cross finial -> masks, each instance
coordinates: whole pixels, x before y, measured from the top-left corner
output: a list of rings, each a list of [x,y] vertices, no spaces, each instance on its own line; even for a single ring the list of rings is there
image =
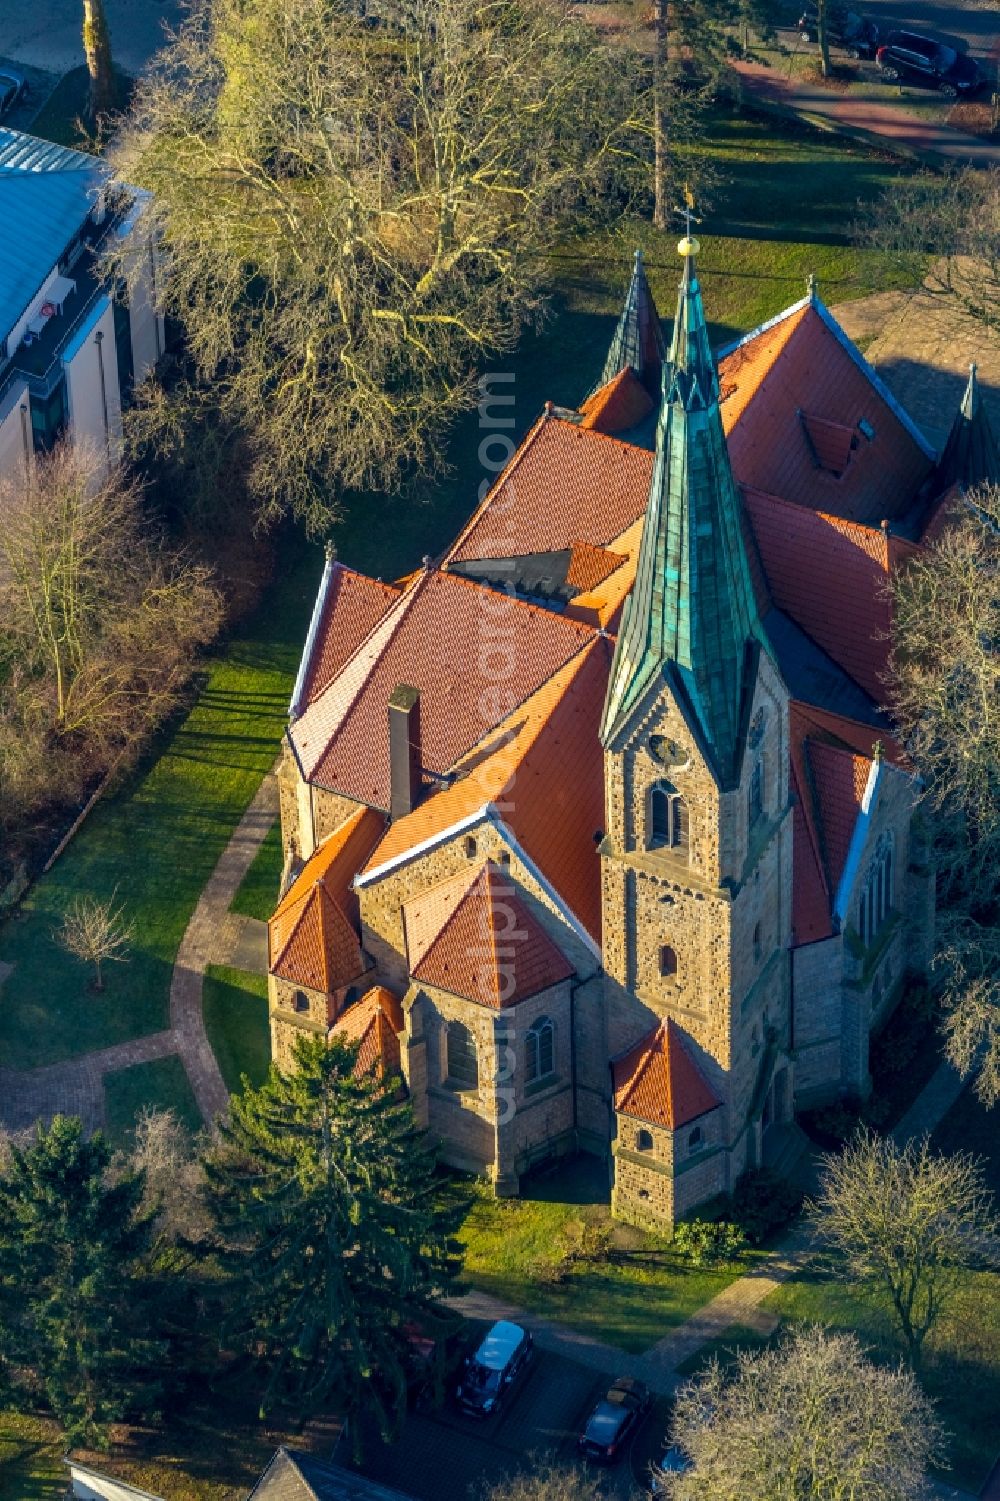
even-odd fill
[[[694,213],[695,200],[689,184],[685,183],[683,189],[684,206],[675,206],[675,212],[683,216],[685,223],[685,239],[692,240],[692,223],[700,223],[702,218]]]
[[[810,299],[815,299],[817,292],[817,279],[814,272],[810,272],[807,279],[807,293]]]

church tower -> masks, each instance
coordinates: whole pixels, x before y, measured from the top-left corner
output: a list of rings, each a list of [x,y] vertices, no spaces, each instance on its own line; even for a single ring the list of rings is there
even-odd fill
[[[733,1185],[741,1172],[760,1163],[769,1128],[790,1117],[792,1096],[789,985],[792,821],[789,797],[788,697],[761,625],[720,411],[719,381],[708,338],[695,262],[698,243],[688,235],[679,246],[684,265],[671,346],[663,371],[654,466],[635,582],[622,619],[600,731],[605,753],[606,835],[602,848],[602,895],[607,1024],[614,1063],[616,1212],[637,1222],[662,1224]]]

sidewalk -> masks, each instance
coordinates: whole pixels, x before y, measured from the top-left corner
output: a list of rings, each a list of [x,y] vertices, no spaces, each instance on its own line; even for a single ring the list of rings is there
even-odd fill
[[[838,93],[801,79],[789,78],[776,69],[747,60],[733,63],[748,95],[756,97],[759,101],[788,110],[822,127],[851,135],[875,145],[939,165],[989,167],[1000,165],[1000,141],[968,136],[942,122],[912,115],[905,110]]]

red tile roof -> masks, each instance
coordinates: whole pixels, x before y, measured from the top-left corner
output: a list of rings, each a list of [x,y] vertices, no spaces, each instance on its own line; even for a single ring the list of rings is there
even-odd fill
[[[571,558],[566,577],[567,586],[579,592],[588,592],[594,589],[629,560],[627,555],[589,544],[576,542],[572,546]]]
[[[549,415],[536,424],[452,548],[446,562],[509,557],[566,549],[579,542],[602,546],[609,543],[645,512],[654,456],[650,451]]]
[[[716,1108],[721,1103],[704,1077],[689,1049],[678,1025],[668,1018],[613,1063],[614,1098],[616,1112],[676,1130],[699,1116]]]
[[[845,717],[792,701],[789,713],[791,782],[796,801],[793,817],[793,933],[796,946],[831,937],[833,903],[877,746],[885,759],[898,767],[906,764],[901,749],[889,734]]]
[[[353,879],[385,828],[385,818],[370,808],[362,807],[315,850],[283,897],[268,925],[269,969],[283,979],[330,994],[356,978],[364,968],[357,925],[359,920],[358,900],[352,888]]]
[[[720,360],[720,378],[723,394],[722,414],[734,471],[741,484],[817,510],[873,524],[900,516],[910,507],[933,462],[877,388],[875,380],[848,350],[815,304],[808,303],[781,318]],[[817,468],[797,412],[804,408],[829,425],[834,423],[859,434],[859,440],[841,480]],[[863,419],[875,430],[871,442],[861,434],[857,424]]]
[[[491,805],[562,899],[595,939],[600,935],[600,864],[593,836],[605,825],[603,763],[598,731],[610,668],[611,642],[593,635],[586,647],[455,765],[452,784],[430,793],[413,813],[391,825],[366,866],[367,875]]]
[[[415,962],[410,957],[412,978],[431,984],[496,1010],[511,1006],[571,977],[575,970],[528,909],[510,878],[489,860],[466,878],[465,889],[438,932]]]
[[[334,562],[308,660],[303,666],[303,705],[313,701],[333,679],[399,594],[399,590]]]
[[[637,426],[653,411],[655,402],[631,367],[626,367],[608,383],[593,393],[579,409],[583,417],[581,427],[609,434],[616,434]]]
[[[593,638],[593,629],[586,624],[496,592],[454,573],[423,572],[399,599],[339,675],[288,732],[307,779],[380,808],[389,807],[388,698],[400,683],[412,684],[421,691],[422,762],[427,772],[442,776],[513,708],[531,695]]]
[[[805,508],[752,489],[744,489],[744,500],[773,602],[788,615],[879,704],[885,697],[884,677],[889,653],[890,603],[887,593],[890,559],[885,532]]]
[[[353,1073],[360,1076],[376,1068],[379,1077],[400,1073],[400,1036],[404,1026],[402,1007],[397,997],[384,987],[378,986],[370,990],[342,1014],[330,1033],[347,1043],[359,1045]]]
[[[806,743],[806,752],[816,792],[831,891],[835,893],[845,866],[848,852],[873,764],[870,759],[847,750],[809,739]]]

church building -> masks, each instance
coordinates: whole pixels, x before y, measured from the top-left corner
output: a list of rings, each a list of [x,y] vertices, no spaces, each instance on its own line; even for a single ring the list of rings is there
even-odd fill
[[[575,1151],[595,1152],[613,1164],[612,1209],[625,1220],[663,1229],[764,1163],[780,1168],[796,1145],[798,1108],[870,1091],[869,1039],[931,956],[934,880],[915,808],[916,780],[882,710],[892,608],[886,584],[971,485],[1000,471],[974,375],[940,458],[810,288],[805,298],[715,356],[709,342],[696,268],[697,242],[688,236],[669,350],[639,255],[599,385],[578,408],[547,406],[446,554],[390,586],[327,559],[295,689],[279,782],[286,877],[269,930],[270,1012],[274,1061],[289,1068],[298,1035],[343,1036],[360,1045],[359,1066],[402,1076],[417,1116],[452,1166],[484,1175],[509,1195],[533,1164]]]

